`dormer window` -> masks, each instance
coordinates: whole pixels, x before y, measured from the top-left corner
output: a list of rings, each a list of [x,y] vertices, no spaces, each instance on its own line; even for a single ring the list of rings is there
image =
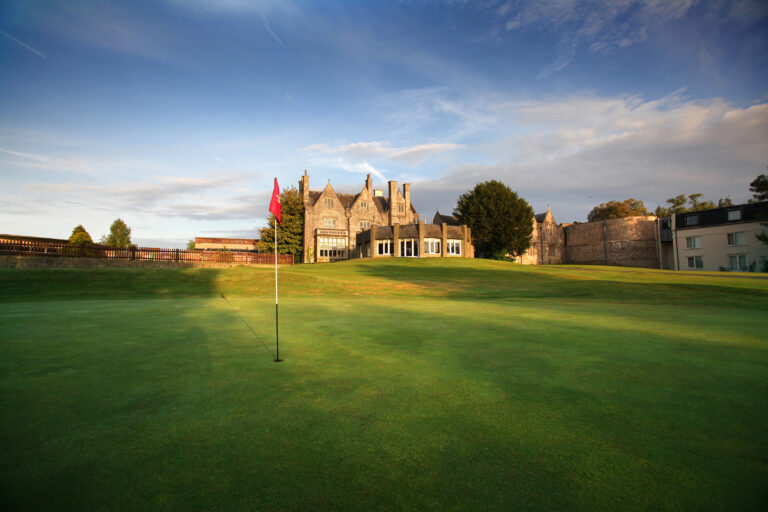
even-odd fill
[[[728,213],[728,221],[734,221],[741,220],[741,211],[739,210],[729,210]]]
[[[366,201],[361,201],[360,204],[360,208],[363,210],[368,210],[369,208],[369,203]]]
[[[398,204],[398,213],[404,213],[404,205],[400,204],[399,206]]]
[[[326,209],[327,208],[333,208],[334,204],[333,199],[325,199],[324,204]]]
[[[693,215],[688,215],[686,218],[686,226],[693,226],[698,225],[699,221],[699,217],[698,213]]]

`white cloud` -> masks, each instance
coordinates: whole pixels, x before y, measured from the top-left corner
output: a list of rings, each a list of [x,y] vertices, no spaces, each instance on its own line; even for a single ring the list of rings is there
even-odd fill
[[[484,163],[465,161],[438,179],[413,183],[413,196],[424,215],[438,209],[448,212],[458,196],[479,182],[491,179],[503,181],[533,203],[538,212],[551,203],[558,220],[583,220],[591,207],[601,202],[632,197],[643,199],[651,209],[670,197],[683,193],[703,192],[709,200],[730,195],[737,203],[748,200],[748,183],[764,171],[768,158],[768,104],[764,102],[746,107],[733,106],[721,99],[686,101],[676,93],[664,98],[649,101],[637,96],[600,97],[583,95],[564,99],[508,102],[494,106],[506,129],[500,137],[483,145]],[[520,134],[521,125],[528,129]]]
[[[325,144],[316,144],[305,147],[301,150],[312,153],[338,155],[351,162],[362,162],[373,157],[396,161],[412,165],[416,165],[437,154],[461,148],[461,144],[445,143],[432,143],[402,147],[392,147],[386,142],[362,142],[330,147]]]

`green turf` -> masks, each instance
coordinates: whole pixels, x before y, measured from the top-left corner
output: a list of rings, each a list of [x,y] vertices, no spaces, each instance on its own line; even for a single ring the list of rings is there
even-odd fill
[[[607,267],[524,267],[502,262],[463,260],[365,261],[281,268],[281,364],[273,363],[274,337],[273,271],[268,268],[188,269],[0,270],[0,507],[4,510],[349,510],[762,510],[768,501],[768,280],[757,276],[678,273]]]

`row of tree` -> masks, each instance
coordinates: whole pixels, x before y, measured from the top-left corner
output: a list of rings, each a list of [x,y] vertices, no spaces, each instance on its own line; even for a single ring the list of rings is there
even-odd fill
[[[101,244],[114,248],[127,248],[132,246],[131,239],[131,230],[122,219],[118,218],[111,224],[109,234],[103,235],[100,240]],[[82,225],[78,225],[74,229],[68,240],[70,244],[77,245],[88,245],[94,243],[90,235]]]
[[[702,200],[702,193],[682,194],[666,200],[667,206],[659,205],[653,214],[658,217],[667,217],[677,213],[683,213],[721,207],[733,206],[732,200],[728,197],[718,199],[717,203],[709,200]],[[650,215],[642,200],[637,200],[632,197],[623,201],[610,201],[606,203],[602,203],[591,210],[588,215],[588,222],[633,216],[641,216]],[[749,202],[768,201],[768,177],[761,175],[750,183],[749,189],[753,194],[753,198]]]

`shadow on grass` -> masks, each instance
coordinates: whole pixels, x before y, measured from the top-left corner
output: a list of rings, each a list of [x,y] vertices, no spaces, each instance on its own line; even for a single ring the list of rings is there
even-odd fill
[[[377,262],[359,267],[360,273],[374,278],[420,285],[427,289],[443,289],[449,298],[486,299],[552,298],[674,304],[695,302],[701,304],[728,305],[743,305],[753,308],[768,309],[768,284],[764,280],[732,279],[702,275],[697,282],[691,282],[692,277],[651,271],[579,267],[535,268],[523,267],[510,263],[495,263],[492,268],[475,266],[471,264],[451,266],[424,264],[418,260],[405,262]]]
[[[185,297],[216,297],[220,293],[218,281],[222,269],[150,268],[125,268],[103,269],[20,269],[0,270],[0,302],[4,302],[73,299],[106,299]]]

